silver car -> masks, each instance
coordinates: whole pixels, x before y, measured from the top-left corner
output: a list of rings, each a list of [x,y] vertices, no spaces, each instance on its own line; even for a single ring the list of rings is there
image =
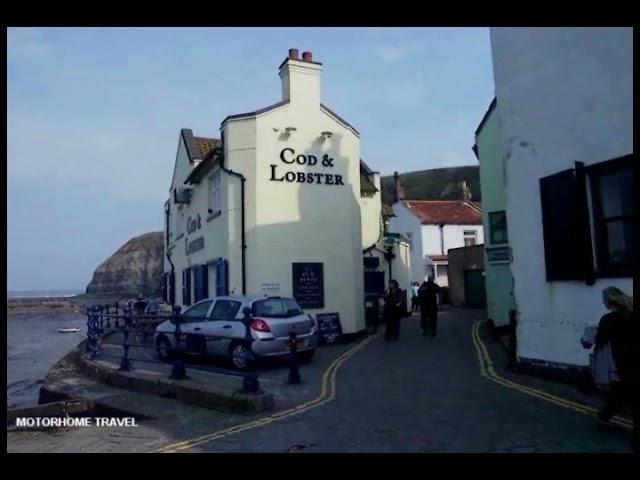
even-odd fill
[[[249,351],[244,320],[245,315],[249,315],[249,330],[252,340],[250,348],[255,357],[268,357],[288,355],[290,351],[289,338],[290,331],[294,330],[297,336],[296,343],[299,361],[303,363],[310,361],[314,354],[318,341],[318,329],[315,320],[303,311],[294,299],[283,297],[240,296],[232,295],[218,297],[199,301],[183,312],[183,321],[180,325],[181,337],[187,353],[218,356],[231,358],[236,369],[246,369],[249,365]],[[155,329],[155,343],[159,357],[163,360],[168,360],[175,345],[175,324],[166,320]]]

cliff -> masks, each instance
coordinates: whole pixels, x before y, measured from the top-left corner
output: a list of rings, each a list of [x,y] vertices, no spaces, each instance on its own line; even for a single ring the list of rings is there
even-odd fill
[[[140,293],[146,296],[160,296],[162,292],[163,252],[163,232],[151,232],[133,238],[121,247],[95,270],[93,277],[86,289],[87,294],[95,295],[134,296]]]

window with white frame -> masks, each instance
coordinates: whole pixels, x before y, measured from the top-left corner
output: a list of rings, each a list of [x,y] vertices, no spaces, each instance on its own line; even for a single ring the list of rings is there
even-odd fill
[[[464,230],[463,232],[464,242],[464,246],[466,247],[476,245],[477,241],[477,232],[474,230]]]
[[[218,170],[208,177],[209,192],[208,211],[210,215],[216,215],[221,213],[222,209],[222,199],[221,176],[220,170]]]

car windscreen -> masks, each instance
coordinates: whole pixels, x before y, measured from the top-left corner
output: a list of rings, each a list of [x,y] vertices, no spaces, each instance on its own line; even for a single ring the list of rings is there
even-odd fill
[[[261,300],[254,303],[252,309],[253,315],[275,318],[289,318],[303,313],[301,308],[294,299],[280,298],[268,298],[270,299]]]

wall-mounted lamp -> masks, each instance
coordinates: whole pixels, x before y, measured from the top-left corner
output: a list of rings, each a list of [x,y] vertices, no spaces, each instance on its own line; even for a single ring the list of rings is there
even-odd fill
[[[324,140],[325,139],[331,138],[333,136],[333,132],[328,131],[324,131],[320,133]]]

